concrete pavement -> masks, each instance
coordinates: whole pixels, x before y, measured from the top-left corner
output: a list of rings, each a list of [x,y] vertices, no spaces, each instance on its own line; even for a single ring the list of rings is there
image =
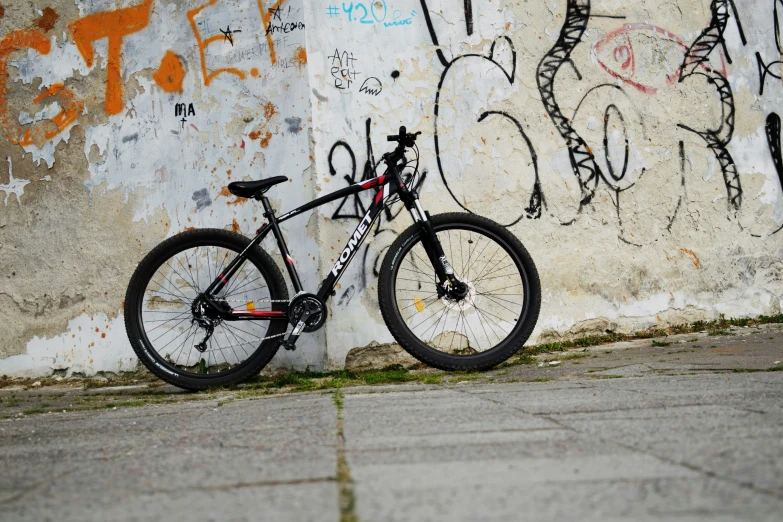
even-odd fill
[[[4,471],[0,476],[0,520],[347,520],[378,521],[445,520],[781,520],[783,504],[783,371],[764,371],[783,358],[782,335],[776,326],[689,341],[693,336],[665,340],[671,345],[606,346],[592,349],[555,366],[521,365],[477,376],[457,376],[441,385],[367,386],[293,394],[227,399],[219,393],[194,400],[53,414],[17,415],[0,422],[0,452]],[[13,392],[16,401],[71,401],[87,392],[57,394],[41,391]],[[189,394],[169,398],[193,399],[201,396]]]

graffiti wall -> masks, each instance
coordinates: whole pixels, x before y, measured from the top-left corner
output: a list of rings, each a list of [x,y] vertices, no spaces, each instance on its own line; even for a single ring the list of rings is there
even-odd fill
[[[508,227],[527,246],[539,268],[544,294],[541,317],[531,342],[612,330],[624,332],[717,317],[780,313],[783,242],[783,166],[780,115],[783,110],[783,1],[723,0],[622,2],[614,0],[500,1],[480,0],[378,0],[367,2],[292,0],[132,0],[0,1],[0,275],[0,374],[92,373],[136,368],[121,319],[125,286],[137,262],[161,239],[194,227],[228,228],[251,236],[263,220],[258,205],[228,194],[227,183],[283,174],[290,180],[269,192],[280,211],[374,175],[381,155],[388,149],[385,137],[402,125],[421,132],[421,198],[429,212],[466,211],[489,217]],[[317,368],[340,367],[352,348],[391,341],[377,307],[377,270],[389,244],[412,222],[406,212],[394,206],[384,213],[328,304],[337,313],[324,329],[301,340],[297,352],[278,353],[274,365]],[[315,290],[365,210],[370,195],[352,196],[290,220],[283,228],[306,288]]]

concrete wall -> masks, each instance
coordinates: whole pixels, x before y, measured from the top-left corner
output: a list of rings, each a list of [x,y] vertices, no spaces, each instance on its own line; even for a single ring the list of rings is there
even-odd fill
[[[259,207],[230,196],[224,186],[231,181],[285,173],[291,180],[270,193],[281,211],[370,175],[365,168],[388,149],[384,138],[402,124],[422,132],[423,204],[432,212],[469,210],[506,224],[528,247],[540,270],[545,302],[532,342],[603,330],[627,331],[710,318],[780,313],[783,244],[780,130],[783,1],[617,1],[377,0],[373,2],[316,2],[309,0],[0,0],[0,221],[0,374],[22,375],[130,370],[137,364],[125,336],[122,311],[125,286],[137,262],[161,239],[192,227],[224,227],[250,234],[258,227]],[[295,353],[279,353],[274,365],[319,368],[341,366],[350,348],[392,341],[378,313],[375,271],[389,245],[411,219],[396,209],[383,220],[344,278],[329,308],[341,311],[323,330],[304,339]],[[315,290],[356,223],[362,199],[351,197],[289,221],[284,228],[306,287]]]

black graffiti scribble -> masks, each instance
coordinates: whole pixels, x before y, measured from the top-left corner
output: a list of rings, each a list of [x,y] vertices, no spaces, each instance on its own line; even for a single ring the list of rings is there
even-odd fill
[[[764,61],[761,57],[761,53],[756,50],[756,61],[759,71],[759,96],[764,96],[764,86],[767,82],[767,77],[768,75],[779,80],[781,79],[781,66],[783,66],[783,61],[779,60],[774,62],[764,63]],[[772,66],[778,65],[778,70],[777,74],[772,71]]]
[[[187,106],[185,103],[176,103],[175,106],[175,117],[183,116],[179,121],[181,122],[181,128],[184,129],[184,125],[187,121],[186,117],[195,116],[195,111],[193,103],[189,103]]]
[[[482,122],[490,115],[500,115],[514,123],[520,135],[525,142],[531,155],[535,178],[534,183],[533,191],[530,198],[528,207],[525,208],[523,214],[511,223],[504,226],[511,226],[519,222],[524,218],[533,219],[541,218],[542,208],[545,204],[544,198],[539,177],[537,155],[530,139],[524,131],[522,126],[517,119],[505,112],[501,111],[486,111],[479,117],[478,122]]]
[[[715,155],[720,165],[727,191],[729,206],[738,211],[742,203],[742,188],[736,165],[727,147],[732,138],[735,125],[735,108],[732,90],[729,83],[721,73],[713,69],[709,63],[709,56],[718,44],[723,43],[723,36],[729,16],[729,0],[713,0],[711,7],[712,14],[710,24],[693,43],[687,51],[680,69],[680,84],[691,76],[700,75],[706,77],[708,82],[717,89],[721,102],[721,123],[717,130],[699,131],[683,124],[677,126],[701,136]]]
[[[781,34],[781,30],[779,17],[783,12],[783,0],[773,0],[773,19],[775,38],[776,46],[780,54],[783,54],[783,37]]]
[[[378,96],[382,91],[382,87],[381,83],[379,79],[375,77],[368,77],[363,83],[360,88],[360,92],[368,94],[374,96]]]
[[[469,36],[473,34],[473,13],[472,4],[471,0],[464,0],[464,7],[466,26],[467,35]]]
[[[781,152],[781,117],[776,113],[772,112],[768,116],[766,120],[765,128],[769,149],[778,178],[782,194],[783,192],[783,156]],[[773,235],[783,230],[783,225],[781,225],[768,235]],[[750,234],[754,237],[760,238],[762,235],[754,234]]]
[[[568,0],[565,20],[558,39],[555,44],[538,64],[536,79],[543,103],[551,120],[560,134],[565,139],[573,172],[580,186],[581,196],[579,211],[592,200],[598,181],[602,174],[589,147],[574,129],[569,119],[565,117],[560,108],[554,94],[554,80],[560,68],[570,61],[570,54],[580,41],[589,21],[591,5],[590,0]]]
[[[351,147],[345,141],[341,140],[333,144],[327,158],[330,175],[337,176],[337,170],[334,166],[333,161],[334,154],[338,148],[344,149],[349,155],[351,159],[351,169],[350,174],[342,175],[346,182],[351,185],[373,179],[377,175],[376,171],[378,165],[375,159],[372,146],[371,131],[372,120],[368,117],[365,122],[365,134],[366,158],[362,171],[362,177],[356,180],[357,168],[356,157]],[[361,200],[361,193],[344,197],[331,219],[361,219],[368,209]],[[399,215],[401,209],[395,213],[388,207],[384,209],[387,221],[391,221]],[[427,175],[424,171],[413,189],[418,191]],[[344,209],[350,200],[352,203],[347,210]]]
[[[350,89],[352,83],[356,81],[356,76],[361,73],[356,71],[355,66],[356,58],[354,58],[353,53],[349,53],[345,51],[341,54],[337,48],[333,55],[327,57],[331,62],[330,72],[334,80],[334,86],[340,90]]]
[[[351,285],[345,290],[339,299],[337,305],[338,307],[343,308],[348,305],[355,294],[355,286]]]
[[[444,185],[455,202],[466,211],[472,213],[472,211],[463,204],[450,187],[442,164],[438,128],[438,119],[440,108],[440,98],[443,85],[449,71],[454,64],[463,59],[471,57],[480,58],[486,60],[500,68],[510,83],[513,84],[516,65],[516,52],[510,39],[506,37],[502,37],[507,41],[512,51],[512,68],[511,72],[506,71],[502,65],[494,60],[495,42],[491,45],[489,57],[472,53],[459,56],[447,64],[441,75],[438,85],[436,95],[434,111],[434,119],[435,131],[434,140],[437,165]],[[517,122],[512,118],[515,123]]]
[[[682,187],[685,187],[685,167],[686,159],[685,146],[684,141],[680,140],[678,145],[680,162],[681,184]],[[683,197],[681,194],[678,199],[678,202],[666,228],[668,232],[671,232],[671,229],[681,207],[683,201]]]
[[[448,68],[450,64],[443,53],[442,49],[439,46],[437,35],[434,29],[431,19],[428,7],[425,0],[420,0],[421,5],[423,10],[427,27],[433,44],[436,48],[436,54],[440,62],[444,67]],[[442,83],[444,77],[442,74],[440,83]],[[440,91],[440,84],[439,89]]]
[[[756,52],[755,55],[757,62],[759,77],[759,81],[760,85],[759,90],[759,96],[763,95],[767,76],[771,76],[778,79],[782,79],[781,72],[781,68],[783,65],[783,61],[780,60],[768,63],[764,62],[759,52]],[[777,66],[778,71],[776,74],[772,69],[773,66]]]
[[[765,63],[760,53],[756,51],[755,55],[758,69],[760,86],[759,89],[759,96],[763,95],[767,76],[771,76],[781,80],[781,71],[783,68],[783,61],[779,60],[768,63]],[[779,16],[783,15],[783,0],[773,0],[773,22],[775,42],[778,53],[778,56],[783,55],[783,37],[781,34],[781,30]],[[777,66],[777,73],[773,72],[772,67]]]
[[[275,19],[279,21],[282,21],[281,14],[281,9],[279,8],[271,8],[268,10],[271,15],[271,19]],[[290,5],[289,7],[289,15],[290,13]]]
[[[732,10],[733,17],[737,25],[738,30],[741,41],[744,47],[747,45],[747,41],[739,15],[738,11],[735,4],[735,0],[728,0]],[[775,0],[780,1],[782,0]]]
[[[344,141],[338,141],[332,147],[328,156],[328,161],[329,171],[333,177],[337,174],[336,170],[333,164],[333,157],[335,150],[339,147],[347,151],[351,158],[351,173],[343,176],[347,183],[350,185],[369,180],[375,177],[375,173],[377,166],[374,156],[371,139],[371,118],[367,118],[365,122],[366,136],[366,160],[364,164],[361,178],[357,181],[356,176],[356,168],[357,166],[355,154],[349,145]],[[332,215],[332,219],[361,219],[367,210],[361,198],[361,193],[344,197],[340,203],[334,214]],[[343,210],[350,200],[353,207],[346,211]]]
[[[333,158],[334,154],[339,147],[343,149],[350,155],[352,166],[350,175],[343,175],[344,179],[351,185],[356,183],[355,177],[356,171],[356,160],[354,152],[348,144],[341,140],[333,144],[328,155],[328,164],[331,175],[335,176],[337,172],[333,164]],[[342,213],[344,207],[348,201],[348,197],[343,199],[332,216],[332,219],[340,219],[355,218],[359,220],[366,211],[358,195],[353,195],[354,200],[353,203],[354,208],[352,213]]]
[[[734,0],[728,0],[728,5],[732,10],[733,18],[737,26],[738,32],[743,46],[747,45],[747,41],[744,32]],[[728,64],[732,64],[733,62],[728,50],[725,38],[722,35],[718,43],[720,43],[725,57]]]
[[[447,60],[441,49],[436,49],[436,54],[444,69],[440,77],[436,93],[434,113],[434,140],[438,169],[442,180],[453,200],[465,211],[473,213],[456,195],[450,186],[446,178],[441,157],[440,140],[438,130],[441,92],[446,78],[452,66],[461,60],[467,58],[478,58],[488,61],[500,69],[511,85],[515,81],[517,54],[512,40],[504,35],[492,42],[488,56],[474,53],[470,53],[454,57],[451,61]],[[531,155],[535,177],[534,188],[527,206],[515,220],[504,226],[512,226],[524,218],[535,219],[540,218],[545,201],[539,177],[537,161],[537,155],[531,141],[525,133],[521,124],[516,118],[506,112],[498,111],[487,111],[480,115],[477,121],[482,122],[490,115],[499,115],[513,122],[526,144]],[[497,42],[502,38],[511,50],[511,71],[507,70],[505,66],[495,60],[495,51]],[[426,0],[420,0],[425,19],[430,36],[434,45],[438,46],[438,39],[432,23]],[[467,10],[468,2],[466,2],[466,20],[469,30],[468,34],[472,34],[473,22],[472,3]]]
[[[195,109],[193,103],[189,103],[187,106],[185,103],[176,103],[175,106],[175,117],[182,116],[195,116]]]
[[[768,115],[766,122],[766,133],[771,155],[774,163],[780,184],[781,192],[783,192],[783,156],[781,152],[781,119],[779,115],[774,112]],[[783,229],[783,224],[772,233],[772,235]]]
[[[627,171],[630,155],[630,142],[625,117],[620,110],[615,104],[610,104],[605,108],[603,117],[604,121],[604,134],[603,138],[604,152],[604,158],[606,162],[609,173],[609,178],[607,178],[602,170],[597,171],[601,181],[602,179],[607,186],[613,189],[617,189],[616,184],[625,178]],[[612,118],[619,120],[620,131],[624,140],[624,151],[623,164],[618,175],[618,172],[611,156],[609,146],[609,127],[612,122]],[[577,105],[569,121],[572,122],[576,121],[583,104],[594,93],[602,89],[607,89],[618,92],[627,97],[625,90],[621,87],[614,84],[604,83],[591,88],[585,94]]]
[[[773,112],[768,115],[765,128],[770,151],[777,174],[783,191],[783,156],[781,152],[781,119],[779,115]]]
[[[604,135],[603,140],[605,159],[610,176],[617,182],[621,181],[626,175],[629,161],[630,149],[630,145],[624,116],[616,105],[612,104],[607,106],[604,115]],[[610,152],[609,141],[609,127],[613,117],[620,120],[620,131],[624,140],[623,155],[623,164],[619,174],[616,174],[616,169]]]
[[[231,45],[233,48],[234,43],[233,39],[233,35],[242,31],[240,30],[236,30],[232,31],[229,25],[225,31],[219,28],[220,32],[224,35],[224,41],[228,41]]]

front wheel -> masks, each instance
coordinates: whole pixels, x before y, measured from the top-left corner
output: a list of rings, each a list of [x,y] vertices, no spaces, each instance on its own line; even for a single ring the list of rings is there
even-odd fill
[[[541,296],[539,277],[533,260],[519,240],[499,224],[478,215],[459,213],[448,213],[431,217],[431,223],[456,276],[468,289],[458,299],[438,287],[436,274],[422,243],[420,225],[414,225],[402,233],[389,249],[384,259],[379,276],[379,303],[385,321],[392,335],[403,348],[420,361],[443,370],[487,370],[505,361],[520,349],[532,333],[539,315]]]

